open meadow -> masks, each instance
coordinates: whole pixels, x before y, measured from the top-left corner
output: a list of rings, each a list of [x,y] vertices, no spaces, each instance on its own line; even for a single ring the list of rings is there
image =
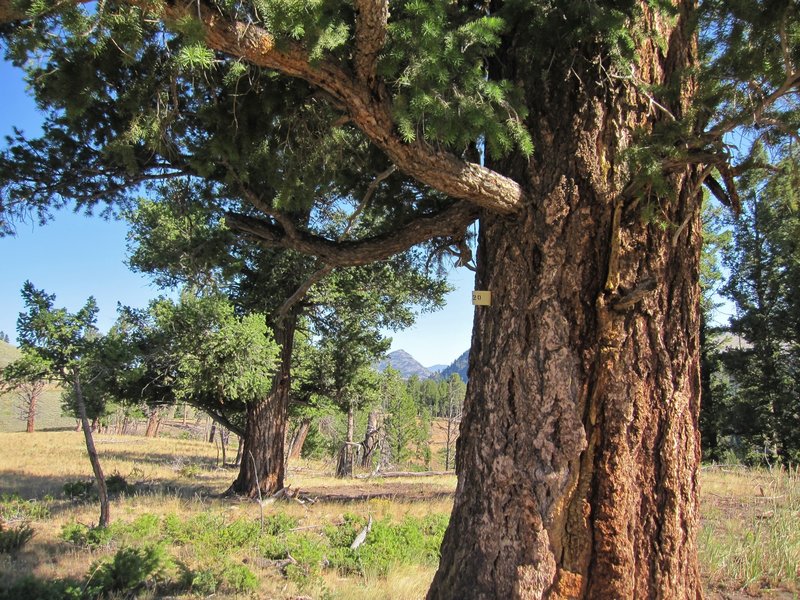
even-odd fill
[[[274,598],[411,599],[423,597],[437,565],[438,549],[447,522],[456,481],[454,476],[336,479],[330,476],[333,464],[301,462],[290,467],[287,481],[298,496],[264,503],[221,497],[236,472],[220,465],[216,446],[197,440],[108,435],[96,436],[106,474],[116,475],[111,528],[101,532],[91,528],[99,512],[86,484],[92,477],[81,433],[57,432],[0,434],[0,514],[7,532],[0,536],[0,598],[136,597],[221,598]],[[708,598],[797,598],[800,557],[800,486],[797,473],[709,467],[702,471],[702,527],[699,542],[701,565]],[[33,536],[17,550],[8,533],[22,529],[28,522]],[[354,550],[350,545],[368,523],[372,525],[364,543]]]

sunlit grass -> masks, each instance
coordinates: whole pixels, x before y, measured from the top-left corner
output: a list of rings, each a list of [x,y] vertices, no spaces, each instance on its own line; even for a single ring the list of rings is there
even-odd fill
[[[253,500],[221,497],[236,474],[235,469],[220,467],[217,446],[198,440],[97,435],[97,443],[105,472],[121,474],[137,491],[112,501],[112,523],[131,523],[145,515],[175,515],[186,521],[201,515],[217,515],[225,524],[241,520],[253,523],[282,514],[296,521],[298,531],[312,540],[326,527],[339,526],[348,514],[394,523],[436,515],[449,515],[456,477],[335,479],[331,474],[333,464],[302,461],[288,469],[286,483],[317,502],[282,501],[260,505]],[[743,593],[759,597],[787,597],[800,591],[800,478],[796,471],[707,468],[701,472],[702,519],[698,543],[703,580],[709,592],[720,591],[720,598]],[[0,555],[0,581],[11,581],[24,572],[45,579],[85,577],[88,566],[98,559],[112,554],[116,548],[78,548],[61,540],[62,529],[69,523],[93,524],[98,519],[97,505],[66,500],[61,492],[65,482],[92,479],[82,433],[70,432],[0,434],[0,492],[41,499],[48,495],[49,516],[33,519],[34,536],[17,556]],[[325,568],[311,574],[296,570],[289,577],[251,548],[233,551],[227,560],[246,566],[259,578],[259,598],[324,597],[340,599],[407,599],[423,597],[436,569],[431,563],[401,564],[382,575],[368,569],[359,575]],[[171,555],[189,565],[199,564],[198,550],[189,545],[170,547]],[[215,598],[237,597],[223,590]]]
[[[800,481],[797,471],[724,468],[705,469],[702,478],[702,524],[698,542],[701,567],[708,586],[742,590],[752,593],[764,590],[780,589],[796,593],[800,588]]]

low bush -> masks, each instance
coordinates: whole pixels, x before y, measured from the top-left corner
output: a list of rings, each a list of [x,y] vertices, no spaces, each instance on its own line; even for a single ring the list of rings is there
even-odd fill
[[[26,575],[5,588],[0,587],[0,600],[82,600],[86,598],[82,585],[78,582],[68,579],[46,580],[39,579],[31,575]]]
[[[89,527],[79,523],[72,522],[66,524],[62,527],[61,538],[65,541],[84,548],[91,548],[106,547],[110,545],[114,536],[113,526],[103,528],[101,527]]]
[[[24,523],[14,526],[5,525],[0,521],[0,554],[9,554],[17,551],[23,547],[31,538],[34,532],[28,523]]]
[[[49,506],[51,498],[47,497],[42,500],[25,500],[15,493],[13,494],[4,494],[0,495],[0,518],[7,521],[22,520],[42,520],[50,517],[50,510]]]
[[[139,548],[125,548],[118,550],[112,558],[103,560],[93,565],[90,571],[91,575],[86,585],[86,590],[91,592],[91,596],[102,596],[114,593],[124,593],[129,594],[147,588],[153,589],[160,584],[166,584],[169,580],[168,572],[176,566],[162,545],[147,545]]]

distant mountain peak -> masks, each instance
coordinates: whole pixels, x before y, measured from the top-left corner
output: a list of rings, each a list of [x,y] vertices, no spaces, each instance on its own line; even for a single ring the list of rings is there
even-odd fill
[[[390,367],[398,371],[405,380],[415,375],[422,379],[431,377],[434,373],[422,365],[407,352],[403,350],[397,350],[387,354],[383,360],[378,363],[377,368],[379,371],[383,371]]]

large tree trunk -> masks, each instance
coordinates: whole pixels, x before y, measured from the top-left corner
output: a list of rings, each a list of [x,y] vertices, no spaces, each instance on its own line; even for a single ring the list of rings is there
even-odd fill
[[[73,386],[76,397],[79,416],[83,431],[88,455],[93,471],[98,488],[98,493],[100,504],[100,515],[98,523],[98,527],[107,527],[110,521],[110,503],[105,479],[93,439],[92,428],[88,419],[80,381],[77,375],[73,381]]]
[[[301,457],[304,444],[310,430],[311,420],[310,418],[303,418],[297,427],[292,438],[287,456],[287,462],[299,459]]]
[[[549,72],[552,88],[527,91],[542,104],[532,106],[530,129],[535,134],[536,152],[528,165],[516,157],[505,165],[520,181],[527,177],[531,206],[514,219],[488,215],[481,218],[476,289],[492,291],[492,306],[476,307],[467,392],[456,456],[458,483],[452,516],[429,598],[502,598],[685,599],[701,597],[696,556],[699,377],[699,301],[700,201],[692,168],[668,177],[674,194],[657,197],[641,187],[635,196],[623,191],[630,179],[620,159],[635,127],[650,127],[665,114],[647,110],[647,99],[631,86],[590,82],[596,74],[576,60],[566,73]],[[672,45],[668,58],[652,47],[642,49],[643,76],[662,83],[691,59],[692,45],[677,32],[663,31]],[[668,107],[679,116],[689,103],[686,96]]]
[[[274,377],[270,394],[262,400],[248,404],[239,474],[226,493],[247,496],[254,498],[259,497],[259,486],[261,495],[271,494],[283,488],[285,471],[284,453],[285,437],[290,386],[291,362],[294,336],[298,315],[297,308],[293,308],[273,329],[275,340],[281,349],[279,367]]]
[[[160,422],[160,410],[157,408],[151,408],[145,433],[145,437],[150,438],[154,438],[156,436]]]

